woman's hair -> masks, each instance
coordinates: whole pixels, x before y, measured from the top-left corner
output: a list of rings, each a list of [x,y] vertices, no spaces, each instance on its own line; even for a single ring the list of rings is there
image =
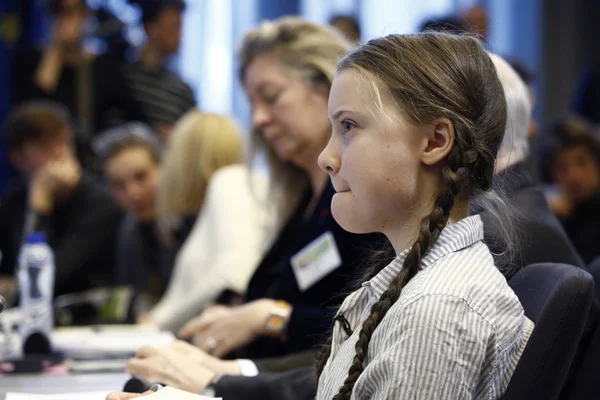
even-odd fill
[[[422,258],[426,255],[446,225],[456,196],[467,197],[491,190],[496,156],[504,134],[507,114],[505,97],[493,63],[478,39],[467,36],[456,36],[440,33],[426,33],[418,35],[393,35],[370,41],[344,58],[337,70],[354,70],[373,84],[375,90],[386,91],[398,106],[403,117],[416,124],[428,124],[439,118],[446,118],[452,122],[455,132],[454,146],[441,167],[442,187],[436,198],[430,213],[421,220],[418,236],[408,252],[401,271],[371,309],[370,315],[363,323],[356,346],[356,352],[347,377],[335,399],[349,399],[358,378],[363,370],[373,332],[399,297],[403,288],[419,271]],[[329,345],[324,347],[318,365],[319,376],[322,371],[331,349]],[[384,264],[375,268],[373,275],[383,268]],[[390,245],[386,254],[394,254]]]
[[[278,60],[283,64],[302,74],[309,85],[328,96],[338,61],[353,46],[332,28],[315,24],[296,17],[285,17],[274,21],[267,21],[247,33],[243,40],[239,54],[241,65],[239,79],[244,84],[248,67],[257,57],[268,55]],[[266,157],[272,178],[270,198],[275,198],[281,214],[285,214],[296,206],[301,191],[305,189],[308,183],[308,177],[304,171],[290,163],[281,160],[263,139],[261,133],[256,131],[252,133],[251,148],[251,162],[256,160],[257,156],[263,153]]]
[[[7,150],[19,150],[25,145],[35,141],[53,139],[60,137],[71,130],[70,118],[67,109],[60,104],[46,101],[32,101],[13,108],[7,117],[2,127],[3,142]]]
[[[162,229],[172,229],[182,216],[196,215],[202,207],[207,185],[212,175],[220,168],[229,165],[243,162],[242,142],[240,129],[231,119],[215,114],[204,114],[196,110],[192,110],[183,116],[175,126],[162,161],[160,182],[157,193],[156,208],[157,220]]]
[[[141,148],[147,151],[153,161],[159,165],[162,155],[162,146],[155,132],[147,125],[143,123],[135,121],[118,126],[102,132],[95,137],[92,141],[91,146],[94,152],[99,158],[104,163],[125,151],[134,148]]]
[[[524,160],[529,153],[529,126],[531,119],[532,106],[530,101],[528,89],[523,81],[517,73],[506,60],[495,54],[489,54],[494,64],[505,94],[507,106],[507,119],[504,139],[497,155],[496,170],[498,172]]]

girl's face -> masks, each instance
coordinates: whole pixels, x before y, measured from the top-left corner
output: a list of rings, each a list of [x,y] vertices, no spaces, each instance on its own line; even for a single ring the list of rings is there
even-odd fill
[[[386,91],[377,89],[374,78],[349,69],[338,73],[334,80],[329,99],[329,116],[332,127],[332,137],[319,159],[319,166],[330,174],[336,193],[332,201],[332,213],[338,223],[345,229],[354,233],[383,232],[394,243],[393,236],[406,235],[407,230],[416,231],[419,220],[428,213],[439,188],[439,164],[447,155],[454,143],[446,120],[435,120],[433,124],[416,125],[408,121]]]

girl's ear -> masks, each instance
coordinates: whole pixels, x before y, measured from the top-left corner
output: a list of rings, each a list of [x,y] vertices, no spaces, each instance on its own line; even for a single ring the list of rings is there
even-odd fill
[[[439,118],[428,124],[425,132],[427,141],[425,150],[421,153],[421,161],[426,165],[434,165],[447,158],[454,146],[455,132],[452,122],[446,118]]]

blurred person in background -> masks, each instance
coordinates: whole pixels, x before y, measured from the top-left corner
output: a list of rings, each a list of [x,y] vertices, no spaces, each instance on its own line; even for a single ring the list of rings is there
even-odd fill
[[[329,25],[339,30],[344,36],[347,40],[351,42],[356,44],[360,43],[361,37],[360,25],[356,17],[348,15],[337,15],[332,17],[329,21]]]
[[[573,102],[573,111],[578,115],[588,120],[592,123],[598,125],[600,124],[600,64],[593,66],[582,71],[576,84]]]
[[[121,130],[107,133],[104,146],[104,171],[114,197],[128,214],[123,220],[118,241],[117,277],[119,283],[133,285],[136,290],[137,298],[133,316],[138,316],[150,309],[165,292],[171,276],[177,253],[188,237],[204,201],[207,184],[214,173],[221,167],[241,162],[241,140],[239,132],[228,120],[219,116],[202,114],[197,111],[190,111],[175,126],[172,143],[167,147],[167,151],[161,162],[160,145],[157,139],[149,129],[143,129],[142,125],[130,124]]]
[[[185,9],[185,2],[181,0],[130,0],[131,3],[139,5],[142,13],[142,19],[147,38],[146,42],[139,50],[137,60],[132,64],[126,65],[125,73],[128,86],[143,115],[143,120],[151,126],[160,136],[162,141],[166,142],[175,122],[188,111],[196,106],[196,101],[190,87],[175,73],[167,68],[167,63],[174,54],[179,50],[181,39],[182,15]]]
[[[179,242],[177,232],[182,231],[189,232],[194,224],[203,205],[208,184],[214,173],[223,167],[243,162],[242,133],[232,120],[216,114],[204,114],[197,110],[192,110],[185,114],[177,124],[162,160],[161,165],[161,175],[156,198],[156,219],[163,238],[168,243]]]
[[[600,145],[586,122],[578,119],[569,119],[558,124],[549,132],[548,141],[548,146],[545,150],[543,161],[545,177],[557,186],[558,191],[549,200],[552,209],[559,218],[576,248],[587,264],[600,255]]]
[[[505,265],[509,259],[513,273],[530,264],[546,262],[564,263],[585,268],[585,264],[572,244],[560,223],[550,209],[541,187],[537,185],[530,167],[530,136],[532,108],[530,93],[527,86],[507,61],[495,54],[490,54],[504,90],[507,106],[507,118],[505,134],[496,159],[494,187],[503,194],[516,214],[514,220],[518,239],[514,249],[503,249],[494,237],[497,233],[492,224],[493,209],[475,209],[470,212],[480,214],[484,225],[485,236],[484,240],[494,256],[497,265]]]
[[[426,20],[420,25],[419,32],[444,32],[454,34],[463,34],[469,32],[469,27],[464,20],[456,16],[452,15],[445,16]]]
[[[532,114],[535,109],[537,104],[537,98],[535,94],[534,81],[534,75],[521,63],[515,60],[508,60],[509,64],[518,75],[525,84],[527,88],[532,112]],[[528,132],[529,141],[530,145],[533,145],[539,131],[539,125],[533,115],[531,116]]]
[[[93,136],[98,132],[131,120],[139,119],[141,114],[128,89],[119,63],[107,56],[93,54],[84,49],[83,43],[85,23],[90,15],[85,0],[47,0],[51,18],[50,38],[42,49],[28,49],[17,55],[14,69],[15,73],[12,97],[13,105],[32,99],[47,99],[62,103],[68,108],[73,120],[73,128],[78,157],[84,168],[91,168],[95,166],[91,158],[90,143]]]
[[[5,283],[13,281],[19,250],[24,237],[30,232],[44,232],[54,253],[56,266],[55,295],[81,291],[112,283],[114,259],[114,238],[122,214],[105,191],[95,185],[83,173],[74,151],[72,129],[67,112],[60,105],[44,102],[30,102],[17,107],[8,115],[3,127],[3,140],[12,163],[22,175],[25,184],[6,195],[0,207],[0,249],[2,256],[0,271]]]
[[[116,260],[114,271],[117,285],[131,285],[134,289],[134,296],[130,313],[130,320],[140,310],[145,310],[144,304],[152,298],[157,298],[162,295],[170,276],[173,259],[176,250],[167,246],[160,241],[155,222],[155,200],[160,171],[161,144],[149,127],[139,122],[132,122],[101,134],[94,142],[94,147],[103,162],[103,172],[113,198],[126,214],[122,219],[116,239],[113,243],[116,247]]]
[[[484,5],[476,5],[464,11],[463,17],[466,22],[468,28],[471,33],[475,35],[486,44],[488,42],[489,34],[489,20],[486,8]]]
[[[177,331],[182,325],[201,312],[209,303],[226,300],[226,291],[241,296],[245,294],[250,279],[268,248],[278,225],[274,217],[274,208],[267,203],[268,181],[265,176],[249,169],[243,162],[241,132],[233,121],[222,116],[194,111],[185,116],[173,134],[163,162],[157,202],[157,220],[166,236],[171,236],[172,228],[188,214],[196,224],[176,257],[172,280],[163,299],[147,314],[138,321],[155,323],[162,328]]]

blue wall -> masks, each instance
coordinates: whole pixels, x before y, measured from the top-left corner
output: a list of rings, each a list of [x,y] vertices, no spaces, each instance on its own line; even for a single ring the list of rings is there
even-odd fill
[[[42,0],[1,0],[0,5],[0,126],[10,109],[11,69],[16,49],[31,46],[40,42],[45,31],[45,26],[43,18]],[[14,181],[17,176],[16,171],[9,165],[6,153],[2,144],[0,142],[0,196],[4,191],[7,185]]]
[[[286,15],[298,15],[300,12],[300,4],[299,0],[260,0],[258,4],[258,13],[259,21],[267,19],[274,19]]]

